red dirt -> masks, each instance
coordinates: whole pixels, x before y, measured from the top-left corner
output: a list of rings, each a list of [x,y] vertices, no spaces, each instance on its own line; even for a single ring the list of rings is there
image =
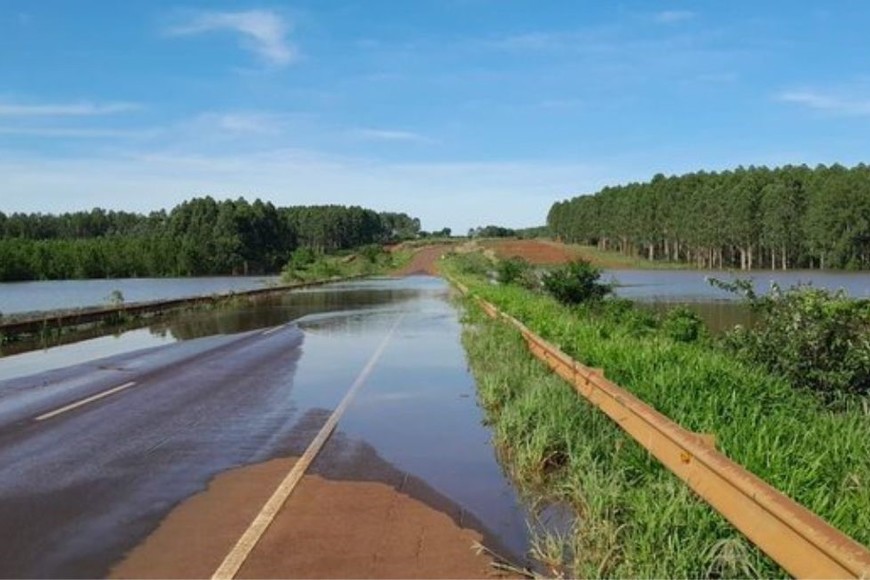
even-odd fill
[[[437,245],[423,247],[414,254],[409,264],[393,273],[397,276],[408,276],[418,274],[438,275],[436,264],[437,260],[445,253],[449,251],[452,246],[448,245]]]
[[[499,258],[521,257],[533,264],[540,265],[563,264],[577,259],[582,256],[577,250],[565,245],[537,240],[491,240],[480,243],[483,247],[493,250]]]
[[[306,475],[240,571],[239,577],[366,578],[410,577],[447,578],[479,578],[497,575],[491,566],[492,558],[474,553],[472,545],[483,540],[479,532],[460,527],[447,515],[384,483],[368,481],[332,481],[316,475]],[[233,470],[217,477],[205,491],[189,499],[174,509],[157,530],[109,572],[111,578],[209,578],[296,460],[276,459],[263,464]]]

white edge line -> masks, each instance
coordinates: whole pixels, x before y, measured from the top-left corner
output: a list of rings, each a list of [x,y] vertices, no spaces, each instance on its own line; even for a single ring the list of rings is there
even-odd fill
[[[108,396],[134,386],[137,382],[131,381],[121,385],[62,407],[38,416],[33,420],[38,421],[42,421],[53,417]]]
[[[325,444],[356,393],[374,369],[404,316],[402,313],[391,328],[347,392],[298,461],[277,488],[212,576],[212,580],[233,579],[294,490],[309,466]]]

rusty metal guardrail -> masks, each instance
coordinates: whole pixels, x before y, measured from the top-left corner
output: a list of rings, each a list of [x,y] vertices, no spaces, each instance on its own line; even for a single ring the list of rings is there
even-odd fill
[[[557,347],[537,335],[516,319],[479,297],[475,297],[489,317],[503,319],[519,330],[533,354],[569,383],[583,396],[607,415],[757,546],[793,576],[819,578],[870,578],[870,551],[714,448],[712,436],[686,430],[624,389],[606,379],[602,370],[587,367],[569,357]],[[464,294],[469,294],[468,288],[457,281],[449,280]]]

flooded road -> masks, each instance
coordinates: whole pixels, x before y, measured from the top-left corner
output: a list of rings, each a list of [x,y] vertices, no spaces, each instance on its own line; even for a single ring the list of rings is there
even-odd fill
[[[460,324],[445,282],[429,276],[400,279],[369,280],[292,293],[240,308],[186,316],[112,339],[122,346],[114,356],[98,358],[99,348],[70,345],[41,353],[4,357],[0,364],[0,474],[0,577],[60,576],[79,577],[103,576],[148,536],[174,508],[228,469],[299,455],[330,411],[336,406],[396,321],[400,321],[382,356],[311,469],[312,473],[329,480],[382,481],[450,516],[459,525],[479,531],[488,547],[521,562],[528,548],[526,511],[496,460],[459,342]]]

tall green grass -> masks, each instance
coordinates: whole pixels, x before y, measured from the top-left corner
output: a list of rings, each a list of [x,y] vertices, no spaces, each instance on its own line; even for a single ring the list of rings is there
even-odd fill
[[[478,387],[478,394],[504,465],[528,495],[569,504],[576,514],[576,523],[570,533],[550,532],[533,525],[532,555],[546,565],[554,575],[573,577],[716,577],[783,576],[783,572],[741,537],[729,525],[599,411],[591,406],[529,353],[517,331],[504,324],[486,319],[469,303],[463,340]]]
[[[719,450],[863,544],[870,542],[870,416],[866,399],[855,399],[843,410],[833,412],[816,397],[755,366],[744,364],[706,342],[680,343],[645,322],[643,315],[632,309],[611,309],[602,314],[588,307],[566,307],[545,296],[516,287],[495,286],[482,278],[452,270],[472,291],[509,313],[586,365],[604,368],[606,376],[689,430],[715,434]],[[727,523],[691,497],[689,490],[670,476],[664,477],[657,462],[633,443],[604,443],[607,428],[615,429],[601,413],[593,412],[596,419],[584,418],[587,405],[565,386],[561,396],[548,391],[533,396],[522,391],[510,406],[503,402],[496,428],[508,448],[525,447],[525,451],[510,451],[518,475],[527,480],[536,469],[527,457],[538,457],[538,470],[546,474],[548,465],[540,465],[540,456],[557,468],[566,455],[581,464],[577,471],[558,471],[557,481],[582,488],[590,477],[613,478],[617,494],[634,507],[617,514],[626,556],[616,575],[690,576],[726,573],[715,567],[732,560],[738,561],[726,574],[782,574],[743,543]],[[695,553],[690,562],[656,563],[655,558],[674,551]],[[476,368],[482,391],[490,390],[487,366]],[[543,451],[538,439],[559,444]],[[606,464],[598,476],[583,475]],[[509,343],[509,336],[500,334],[497,342]],[[583,442],[589,439],[602,442],[594,445]],[[482,352],[471,359],[486,358]]]

